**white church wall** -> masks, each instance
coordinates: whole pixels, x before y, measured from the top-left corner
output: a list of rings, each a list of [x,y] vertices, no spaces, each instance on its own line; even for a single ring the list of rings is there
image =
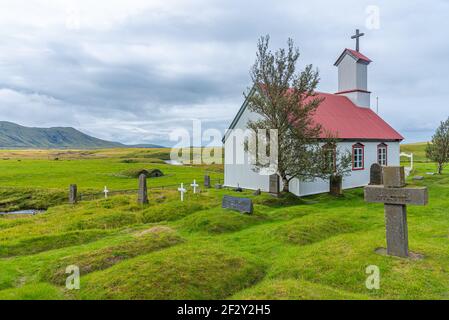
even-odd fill
[[[265,192],[269,192],[269,176],[255,172],[252,165],[248,163],[248,156],[247,152],[244,152],[244,160],[243,164],[237,162],[236,155],[238,150],[243,153],[244,147],[244,141],[237,142],[231,135],[225,142],[225,177],[224,185],[230,187],[237,187],[239,184],[242,188],[255,190],[260,189]],[[251,113],[246,108],[235,127],[237,129],[246,130],[246,124],[251,120],[256,120],[259,116],[255,113]]]
[[[377,148],[381,141],[377,142],[361,142],[364,146],[364,170],[352,170],[350,176],[344,177],[343,184],[343,188],[347,189],[365,186],[369,184],[370,178],[370,168],[372,164],[377,163]],[[301,182],[294,178],[290,184],[290,191],[298,196],[302,196],[323,193],[329,192],[330,188],[329,181],[318,179],[312,182]],[[400,147],[399,142],[387,142],[388,147],[387,156],[388,165],[396,166],[400,164]],[[337,144],[341,151],[347,150],[352,153],[352,147],[356,142],[344,142]]]

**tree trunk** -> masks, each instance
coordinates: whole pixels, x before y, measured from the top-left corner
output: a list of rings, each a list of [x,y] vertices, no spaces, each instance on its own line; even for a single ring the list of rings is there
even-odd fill
[[[289,192],[289,181],[286,177],[282,177],[283,185],[283,192]]]
[[[438,165],[438,174],[441,175],[442,174],[443,166],[440,162]]]
[[[330,194],[334,196],[341,196],[342,194],[342,177],[340,176],[331,176],[330,181]]]

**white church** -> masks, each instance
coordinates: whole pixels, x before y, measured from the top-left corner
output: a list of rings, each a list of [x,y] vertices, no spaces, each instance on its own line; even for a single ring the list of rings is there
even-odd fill
[[[383,166],[390,165],[400,165],[400,143],[404,138],[373,111],[370,107],[370,93],[367,80],[368,66],[372,61],[359,51],[358,38],[359,34],[357,31],[357,50],[345,49],[334,64],[338,69],[338,93],[317,93],[319,97],[324,98],[314,116],[314,120],[322,125],[324,131],[333,133],[340,139],[337,148],[343,151],[347,150],[352,153],[352,170],[350,175],[343,179],[343,189],[359,187],[368,185],[370,180],[370,168],[372,164],[377,163]],[[233,157],[239,152],[245,153],[245,159],[249,159],[242,142],[238,143],[231,133],[237,129],[246,130],[248,121],[257,119],[260,115],[247,109],[247,102],[245,101],[232,122],[223,140],[225,151],[225,186],[273,192],[282,188],[282,181],[277,176],[264,175],[256,172],[249,161],[237,163]],[[330,186],[328,181],[318,179],[311,182],[307,182],[291,179],[289,189],[294,195],[301,196],[329,192]]]

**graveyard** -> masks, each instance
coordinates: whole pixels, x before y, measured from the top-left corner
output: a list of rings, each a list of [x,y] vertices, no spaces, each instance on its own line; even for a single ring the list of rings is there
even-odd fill
[[[343,196],[335,197],[325,194],[303,197],[289,196],[279,197],[247,190],[238,193],[232,189],[214,187],[222,182],[223,170],[219,164],[175,166],[167,164],[169,149],[109,149],[90,151],[1,151],[0,196],[0,211],[35,209],[44,211],[33,215],[0,215],[0,299],[305,299],[448,299],[449,269],[449,220],[446,215],[449,204],[449,177],[447,170],[441,175],[427,175],[435,170],[435,164],[416,156],[414,172],[406,180],[407,188],[427,187],[429,202],[424,206],[407,205],[408,246],[413,255],[407,258],[379,254],[379,249],[386,247],[384,203],[365,201],[363,188],[345,190]],[[66,266],[79,265],[81,275],[80,290],[66,289]],[[367,266],[377,265],[380,270],[380,286],[378,290],[367,289]],[[159,169],[164,176],[150,177],[143,181],[131,173]],[[69,187],[76,183],[78,199],[73,205],[68,203]],[[405,145],[404,151],[421,154],[423,145]],[[251,205],[232,202],[233,197],[251,199]],[[206,173],[210,178],[210,189],[203,186]],[[138,192],[139,184],[147,186],[146,194]],[[423,176],[423,180],[414,180],[413,176]]]

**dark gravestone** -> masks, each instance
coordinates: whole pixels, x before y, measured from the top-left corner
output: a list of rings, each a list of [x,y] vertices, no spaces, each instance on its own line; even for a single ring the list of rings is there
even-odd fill
[[[343,178],[340,176],[336,176],[332,175],[330,179],[330,194],[334,196],[341,196],[342,194],[342,184]]]
[[[204,187],[206,188],[210,188],[211,184],[210,176],[209,175],[205,175],[204,182]]]
[[[275,175],[270,175],[269,180],[269,193],[275,194],[279,194],[280,190],[280,178],[278,174],[273,174]]]
[[[229,196],[225,195],[223,198],[222,204],[222,208],[229,209],[237,211],[244,213],[252,214],[253,212],[253,204],[251,199],[245,198],[241,198]]]
[[[404,167],[384,167],[383,174],[383,179],[385,186],[379,185],[369,186],[365,187],[365,202],[384,203],[386,228],[387,250],[388,255],[403,257],[409,257],[408,244],[408,233],[406,207],[407,204],[422,205],[426,205],[428,201],[428,193],[427,188],[423,187],[419,188],[405,188]]]
[[[261,195],[261,191],[262,190],[258,189],[253,193],[254,196],[258,196]]]
[[[143,173],[139,176],[139,181],[138,200],[138,204],[143,205],[143,204],[147,204],[149,203],[147,191],[147,175]]]
[[[382,167],[377,163],[373,163],[375,164],[371,165],[370,172],[370,185],[381,185],[383,184],[382,177]]]
[[[71,184],[69,190],[69,203],[72,204],[76,204],[77,202],[77,185],[75,184]]]
[[[215,187],[215,189],[221,189],[224,187],[220,184],[216,184]]]

